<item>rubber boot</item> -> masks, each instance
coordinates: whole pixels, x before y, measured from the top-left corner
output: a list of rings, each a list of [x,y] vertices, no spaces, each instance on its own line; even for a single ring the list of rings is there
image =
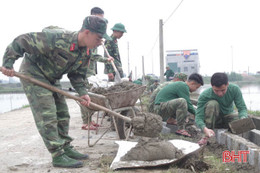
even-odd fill
[[[65,154],[63,152],[63,154],[53,157],[52,162],[53,166],[56,167],[71,168],[76,168],[83,167],[83,162],[73,159],[69,157]]]
[[[87,159],[90,157],[86,154],[82,154],[75,150],[75,148],[74,150],[72,146],[71,146],[64,148],[64,152],[68,157],[78,160],[82,160]]]

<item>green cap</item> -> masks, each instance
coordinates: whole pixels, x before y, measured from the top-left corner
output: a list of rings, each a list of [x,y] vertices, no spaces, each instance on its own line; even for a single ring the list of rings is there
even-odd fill
[[[126,32],[125,26],[121,23],[118,23],[114,25],[113,28],[110,29],[112,30],[115,31],[113,30],[117,31]]]
[[[83,22],[82,28],[84,28],[90,30],[92,32],[98,33],[99,34],[104,38],[107,40],[113,40],[106,34],[107,24],[107,23],[105,19],[97,16],[89,16],[85,18]]]
[[[174,75],[174,78],[178,78],[183,81],[186,81],[187,79],[187,75],[183,73],[178,73]]]

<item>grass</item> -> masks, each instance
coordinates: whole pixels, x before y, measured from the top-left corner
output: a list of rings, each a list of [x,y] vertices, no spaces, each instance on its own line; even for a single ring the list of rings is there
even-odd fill
[[[254,116],[258,116],[259,118],[260,114],[260,111],[254,111],[248,110],[248,114]]]

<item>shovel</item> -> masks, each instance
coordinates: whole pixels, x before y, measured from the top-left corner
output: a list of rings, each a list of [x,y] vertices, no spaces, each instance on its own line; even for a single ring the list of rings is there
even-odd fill
[[[88,107],[93,109],[100,110],[104,111],[112,115],[125,121],[126,122],[130,123],[133,125],[133,129],[137,135],[142,136],[150,137],[155,135],[159,135],[161,131],[162,127],[162,120],[158,118],[157,119],[158,115],[149,115],[149,117],[144,116],[144,117],[137,116],[132,119],[106,108],[106,107],[101,106],[92,102],[91,101]],[[80,102],[85,101],[85,100],[79,97],[70,94],[60,89],[40,81],[31,77],[22,74],[15,71],[14,76],[15,76],[22,79],[32,83],[38,85],[51,91],[56,92],[70,98]],[[154,118],[151,122],[152,117],[157,117],[155,118]],[[0,67],[0,71],[2,71],[2,67]],[[151,130],[151,126],[153,127]]]
[[[120,75],[113,61],[111,61],[112,66],[116,74],[115,77],[115,83],[120,83],[121,81]],[[107,55],[108,56],[110,56],[106,48],[103,43],[102,41],[102,44],[103,48]]]
[[[49,90],[55,92],[59,93],[67,97],[75,100],[80,102],[85,101],[85,100],[81,98],[70,94],[60,89],[45,83],[33,78],[22,74],[17,72],[15,72],[14,75],[15,76],[22,79],[40,86]],[[98,105],[92,102],[90,102],[89,107],[91,108],[95,108],[95,109],[104,111],[109,113],[117,117],[122,119],[126,122],[127,122],[131,123],[132,119],[130,118],[113,111],[110,110],[105,107]],[[2,67],[0,67],[0,71],[2,71]]]
[[[256,128],[256,127],[252,119],[253,118],[248,117],[248,118],[241,119],[230,122],[229,125],[231,132],[235,134],[239,134],[250,131],[251,130]]]

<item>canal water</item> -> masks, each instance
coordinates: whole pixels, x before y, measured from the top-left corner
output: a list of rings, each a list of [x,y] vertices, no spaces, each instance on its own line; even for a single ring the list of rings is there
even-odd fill
[[[0,104],[1,102],[0,109],[0,114],[6,112],[16,109],[20,108],[26,105],[29,105],[26,95],[23,93],[16,93],[14,94],[0,94]]]
[[[10,111],[14,109],[17,109],[29,104],[28,102],[25,94],[19,94],[0,94],[0,104],[1,102],[0,109],[0,113],[2,113]],[[243,97],[247,106],[248,110],[256,111],[260,111],[260,85],[252,84],[248,84],[250,85],[244,85],[240,87],[243,94]],[[198,92],[199,94],[211,85],[205,85],[199,89]]]

